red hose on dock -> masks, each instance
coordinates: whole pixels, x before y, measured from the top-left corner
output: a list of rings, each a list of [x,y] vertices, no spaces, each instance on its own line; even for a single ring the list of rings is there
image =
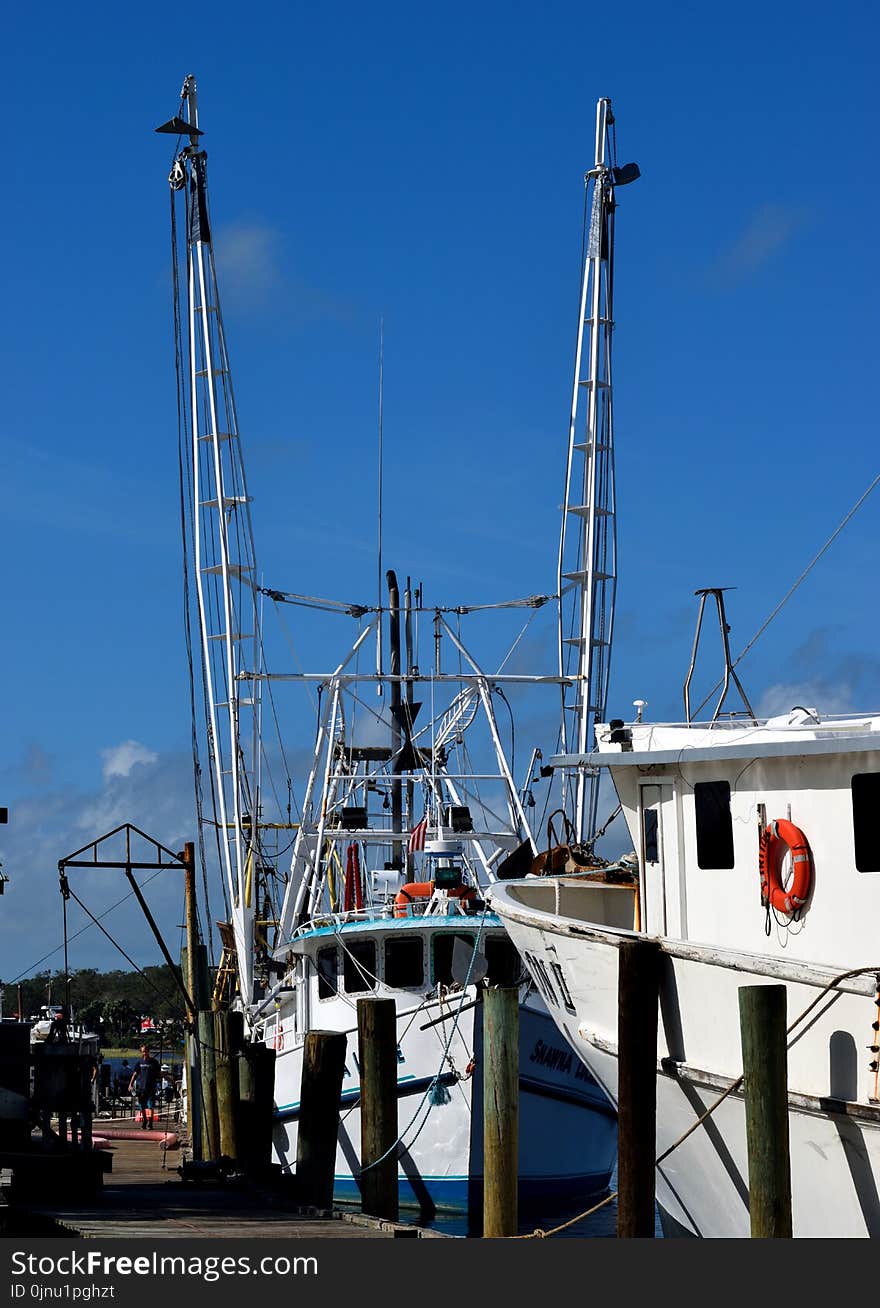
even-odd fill
[[[102,1122],[100,1136],[94,1137],[108,1143],[117,1140],[155,1142],[162,1144],[167,1148],[175,1147],[178,1143],[178,1136],[176,1132],[157,1129],[123,1128],[105,1127]]]

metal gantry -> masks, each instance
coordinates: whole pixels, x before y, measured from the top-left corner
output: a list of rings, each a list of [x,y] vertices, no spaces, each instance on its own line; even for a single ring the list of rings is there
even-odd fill
[[[574,690],[562,683],[561,752],[588,753],[594,724],[604,719],[609,681],[617,573],[612,391],[613,267],[615,188],[639,176],[635,164],[617,168],[614,145],[614,119],[609,98],[597,103],[595,163],[585,176],[588,202],[585,207],[584,252],[557,577],[559,601],[558,660],[560,678],[574,677]],[[563,787],[574,786],[574,793],[564,792],[563,803],[572,815],[578,840],[590,842],[597,829],[598,776],[580,768],[571,784],[563,773]]]

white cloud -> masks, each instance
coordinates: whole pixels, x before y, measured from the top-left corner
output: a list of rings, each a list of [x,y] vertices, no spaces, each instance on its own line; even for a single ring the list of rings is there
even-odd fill
[[[115,746],[102,750],[101,755],[103,759],[103,775],[106,781],[113,777],[128,777],[135,764],[152,764],[158,760],[158,755],[146,746],[135,740],[127,740]]]
[[[274,228],[255,220],[241,220],[221,227],[215,231],[214,240],[221,294],[241,307],[259,303],[281,278],[278,254],[279,234]]]
[[[136,742],[129,741],[103,753],[106,760],[123,765],[103,778],[93,789],[53,784],[51,778],[39,790],[15,802],[8,826],[0,828],[0,858],[10,878],[0,908],[0,974],[7,982],[20,973],[31,975],[42,956],[50,955],[39,967],[62,967],[62,911],[57,861],[121,824],[129,822],[174,851],[197,835],[191,758],[184,752],[155,754]],[[161,962],[159,950],[120,869],[78,867],[70,870],[70,886],[94,914],[101,914],[119,900],[125,900],[102,923],[139,966]],[[179,924],[182,920],[182,877],[173,871],[137,873],[148,902],[173,955],[179,948]],[[88,928],[70,944],[70,967],[129,968],[125,960],[72,900],[67,906],[70,935]],[[223,912],[218,873],[212,863],[209,869],[212,921]],[[119,857],[119,848],[105,848],[104,857]]]
[[[807,219],[807,213],[803,208],[768,202],[753,212],[740,234],[715,260],[712,270],[713,280],[725,286],[739,283],[763,265],[787,244]]]

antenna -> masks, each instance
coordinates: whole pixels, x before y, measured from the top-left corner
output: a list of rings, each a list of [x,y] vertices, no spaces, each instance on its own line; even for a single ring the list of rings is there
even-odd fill
[[[380,619],[377,625],[377,672],[380,678],[383,674],[382,622],[381,618],[383,594],[383,560],[382,556],[383,508],[383,414],[384,392],[384,317],[379,317],[379,341],[378,350],[379,380],[378,403],[378,448],[377,491],[378,495],[377,552],[378,559],[377,576],[377,605]],[[381,680],[377,684],[377,694],[380,698],[384,692]]]

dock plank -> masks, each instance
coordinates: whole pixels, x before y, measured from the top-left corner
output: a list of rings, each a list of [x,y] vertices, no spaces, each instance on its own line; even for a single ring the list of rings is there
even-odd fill
[[[183,1182],[175,1172],[181,1157],[179,1149],[164,1151],[156,1141],[117,1140],[112,1143],[113,1166],[100,1193],[80,1203],[64,1197],[26,1205],[26,1211],[39,1219],[49,1219],[70,1233],[85,1239],[241,1238],[393,1238],[403,1235],[436,1235],[402,1223],[388,1223],[369,1218],[335,1212],[331,1214],[298,1211],[265,1187],[256,1187],[246,1181],[212,1182]]]

